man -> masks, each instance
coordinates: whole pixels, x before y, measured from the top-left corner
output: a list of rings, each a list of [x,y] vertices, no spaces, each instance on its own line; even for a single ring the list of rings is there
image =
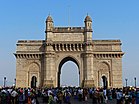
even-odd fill
[[[12,104],[16,104],[17,102],[17,96],[18,94],[14,88],[12,92],[11,92]]]
[[[116,95],[117,95],[116,99],[117,97],[117,104],[122,104],[122,100],[123,96],[122,90],[118,89]]]

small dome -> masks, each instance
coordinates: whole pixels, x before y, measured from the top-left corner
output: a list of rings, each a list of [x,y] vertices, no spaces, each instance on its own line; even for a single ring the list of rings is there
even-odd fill
[[[91,21],[92,23],[92,21],[91,17],[87,15],[85,19],[85,23],[87,21]]]
[[[49,15],[46,20],[46,22],[52,22],[53,21],[51,16]]]

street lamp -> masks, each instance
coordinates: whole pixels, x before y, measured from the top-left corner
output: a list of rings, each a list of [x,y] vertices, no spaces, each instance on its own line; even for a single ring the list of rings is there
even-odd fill
[[[4,88],[6,85],[6,77],[4,77]]]
[[[127,78],[125,79],[126,83],[126,88],[127,86],[127,81],[128,79]]]
[[[14,80],[15,82],[14,83],[16,88],[16,78]]]
[[[134,77],[135,85],[135,89],[136,87],[136,77]]]

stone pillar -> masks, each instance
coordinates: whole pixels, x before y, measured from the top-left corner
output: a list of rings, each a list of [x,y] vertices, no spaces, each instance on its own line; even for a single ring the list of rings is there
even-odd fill
[[[84,81],[82,82],[84,82],[83,86],[86,87],[93,87],[94,85],[93,71],[93,53],[85,53],[84,56]]]
[[[44,77],[44,82],[43,86],[50,87],[55,87],[56,85],[56,75],[55,77],[56,73],[55,62],[55,54],[53,53],[46,53],[45,56],[45,65],[44,74],[45,72]]]
[[[53,49],[52,43],[50,44],[51,43],[46,43],[45,53],[44,66],[45,66],[44,73],[44,81],[43,86],[48,87],[55,87],[56,85],[56,75],[55,60],[55,53]]]
[[[123,86],[122,81],[122,58],[113,58],[112,61],[112,87],[114,88],[119,87],[117,88],[122,88],[123,87],[122,84]]]
[[[27,60],[25,59],[17,58],[16,61],[16,87],[30,87],[28,86],[27,77],[27,72],[28,68],[26,67],[27,65],[26,66]]]

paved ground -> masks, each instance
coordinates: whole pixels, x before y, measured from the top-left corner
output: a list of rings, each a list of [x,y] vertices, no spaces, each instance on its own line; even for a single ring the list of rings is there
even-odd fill
[[[92,99],[88,99],[88,101],[80,101],[79,103],[79,101],[72,98],[71,100],[71,104],[92,104]],[[116,100],[114,98],[113,100],[109,100],[107,104],[116,104]],[[46,103],[43,103],[42,98],[38,98],[40,104],[44,104]],[[64,102],[63,104],[65,104]]]

